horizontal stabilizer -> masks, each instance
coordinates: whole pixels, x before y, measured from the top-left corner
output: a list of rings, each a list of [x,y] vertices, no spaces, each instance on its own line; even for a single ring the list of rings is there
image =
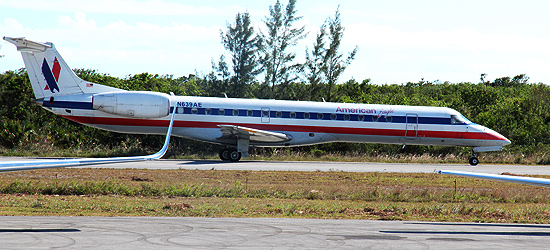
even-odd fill
[[[50,44],[42,43],[28,40],[23,37],[18,38],[4,37],[3,39],[15,45],[16,46],[18,51],[25,52],[43,52],[47,49],[52,47]]]
[[[78,166],[93,165],[117,163],[141,161],[156,160],[161,158],[167,151],[173,126],[174,117],[176,112],[173,112],[168,129],[164,144],[161,150],[154,154],[145,156],[118,157],[106,158],[84,158],[70,159],[48,160],[26,161],[20,161],[4,162],[0,163],[0,172],[7,172],[29,170],[33,170],[51,168],[57,168]]]
[[[220,128],[223,135],[219,139],[227,139],[232,138],[247,139],[251,141],[258,142],[285,142],[291,140],[292,138],[291,136],[281,133],[273,132],[262,130],[255,129],[241,126],[231,125],[218,125]]]
[[[474,178],[499,181],[516,183],[523,184],[550,187],[550,179],[541,178],[527,177],[517,176],[503,175],[489,174],[483,173],[467,172],[461,171],[441,170],[436,171],[440,174],[454,175],[459,176]]]

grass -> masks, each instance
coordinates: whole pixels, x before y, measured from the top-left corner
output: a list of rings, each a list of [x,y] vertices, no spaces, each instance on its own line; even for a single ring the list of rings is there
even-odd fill
[[[550,223],[550,199],[547,188],[446,176],[437,174],[318,172],[227,171],[211,170],[71,169],[51,169],[34,171],[6,173],[0,174],[0,215],[52,215],[75,216],[189,216],[212,217],[268,217],[401,220],[504,222],[531,223]]]

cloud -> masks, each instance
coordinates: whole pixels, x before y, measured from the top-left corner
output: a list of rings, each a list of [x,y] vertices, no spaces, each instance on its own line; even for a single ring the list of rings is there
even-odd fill
[[[206,6],[200,6],[186,5],[179,2],[175,2],[156,0],[139,1],[135,0],[97,0],[93,1],[73,0],[51,0],[47,1],[33,0],[13,1],[7,0],[0,0],[0,6],[28,10],[36,10],[52,12],[74,12],[97,13],[107,14],[136,15],[191,15],[195,16],[214,15],[220,15],[224,13],[223,9]]]
[[[171,23],[162,25],[144,22],[130,23],[118,20],[101,25],[83,13],[77,12],[73,16],[59,15],[57,22],[47,28],[38,29],[26,27],[15,19],[9,18],[4,19],[4,23],[0,22],[0,28],[7,36],[25,36],[29,39],[44,42],[53,42],[70,66],[74,68],[88,68],[97,69],[101,72],[120,77],[136,73],[147,72],[180,76],[195,72],[195,70],[206,71],[210,69],[210,62],[212,57],[216,57],[224,51],[219,41],[219,26],[204,27],[181,23]],[[7,64],[13,64],[14,58],[21,60],[11,45],[7,45],[1,50],[11,52],[1,59],[6,60]],[[0,70],[8,70],[13,68],[4,69],[0,64]],[[21,61],[17,65],[23,66]]]

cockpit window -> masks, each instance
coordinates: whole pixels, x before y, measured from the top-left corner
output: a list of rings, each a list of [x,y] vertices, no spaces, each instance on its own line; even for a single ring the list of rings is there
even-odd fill
[[[468,119],[461,115],[451,115],[451,123],[454,124],[469,124],[471,123]]]

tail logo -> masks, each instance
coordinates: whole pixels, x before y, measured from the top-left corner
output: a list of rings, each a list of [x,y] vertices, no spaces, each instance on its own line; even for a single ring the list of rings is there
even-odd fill
[[[47,84],[44,89],[45,90],[50,90],[54,94],[56,89],[58,93],[60,90],[58,84],[59,76],[61,69],[60,65],[57,58],[54,59],[53,67],[50,70],[50,67],[46,60],[46,58],[44,58],[42,66],[42,72],[46,80]]]

